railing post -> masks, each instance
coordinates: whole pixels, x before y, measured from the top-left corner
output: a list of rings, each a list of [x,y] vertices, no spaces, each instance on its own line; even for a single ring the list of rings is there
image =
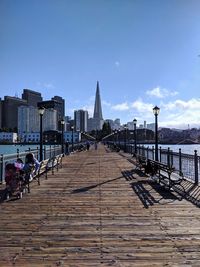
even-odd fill
[[[160,156],[159,159],[160,157],[160,162],[162,162],[162,149],[160,145],[159,152]]]
[[[169,168],[170,166],[170,148],[168,146],[167,153],[167,164]]]
[[[147,148],[147,159],[149,159],[149,145]]]
[[[173,159],[174,153],[173,155],[173,150],[170,150],[170,155],[171,167],[173,166]]]
[[[152,146],[152,159],[154,160],[155,159],[155,155],[154,146]]]
[[[182,157],[181,148],[179,148],[179,172],[181,175],[182,171]]]
[[[19,149],[17,149],[17,160],[19,157]]]
[[[0,177],[1,181],[0,181],[2,184],[3,180],[3,154],[1,154],[0,159]]]
[[[46,159],[46,146],[44,146],[44,159]]]
[[[195,150],[194,153],[194,163],[195,177],[195,184],[198,184],[198,161],[197,150]]]

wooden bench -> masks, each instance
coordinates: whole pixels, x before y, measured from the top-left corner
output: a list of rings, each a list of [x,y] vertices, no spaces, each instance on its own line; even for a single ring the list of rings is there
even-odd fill
[[[146,157],[138,154],[137,154],[132,155],[136,158],[136,165],[135,169],[137,169],[141,170],[145,168],[146,168],[147,162]]]
[[[36,180],[39,186],[40,184],[40,176],[44,174],[45,174],[45,179],[47,179],[47,174],[51,169],[53,175],[54,173],[54,168],[58,169],[57,170],[62,167],[62,162],[63,154],[60,154],[56,156],[48,159],[42,160],[40,163],[40,165],[37,171],[36,170],[34,165],[29,169],[25,171],[22,171],[20,175],[19,173],[17,178],[19,181],[19,187],[17,195],[19,195],[19,198],[22,198],[23,193],[27,193],[26,192],[30,193],[30,183],[34,180]],[[8,199],[6,196],[5,199],[7,198]],[[30,178],[31,176],[31,180]]]
[[[169,166],[168,165],[154,160],[148,159],[147,164],[146,170],[148,173],[148,167],[149,169],[149,174],[153,177],[159,178],[158,179],[159,183],[164,185],[165,186],[170,190],[175,186],[177,185],[181,186],[182,189],[185,194],[185,190],[184,188],[181,184],[184,178],[183,174],[177,170],[173,167]]]
[[[58,172],[59,167],[60,168],[62,168],[62,159],[64,155],[62,154],[57,155],[54,159],[54,168],[55,166]]]

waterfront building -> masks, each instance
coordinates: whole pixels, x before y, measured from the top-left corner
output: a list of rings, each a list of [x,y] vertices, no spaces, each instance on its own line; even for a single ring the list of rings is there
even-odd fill
[[[27,106],[27,100],[21,99],[17,97],[5,96],[3,101],[1,102],[3,103],[2,108],[2,127],[9,129],[17,129],[18,125],[18,107],[23,106]]]
[[[0,130],[2,127],[2,101],[0,97]]]
[[[39,117],[38,108],[30,106],[20,106],[18,109],[18,132],[21,138],[23,133],[34,132],[32,133],[39,132],[40,123],[39,122]],[[57,131],[57,111],[53,109],[46,109],[43,116],[43,131],[46,131],[53,130]]]
[[[64,142],[72,143],[72,131],[67,131],[65,132],[64,133]],[[74,144],[80,142],[81,140],[81,133],[79,132],[73,131],[73,140]]]
[[[88,111],[82,110],[75,110],[74,113],[74,121],[75,131],[87,132],[88,128]]]
[[[20,138],[21,140],[19,141],[23,142],[30,143],[28,142],[33,143],[31,142],[35,143],[33,142],[38,143],[40,140],[40,132],[25,132],[23,133],[22,133]]]
[[[62,131],[60,130],[62,130],[60,121],[63,119],[64,119],[65,113],[65,101],[62,97],[58,96],[54,96],[53,98],[50,98],[57,103],[54,108],[57,112],[57,117],[58,127],[57,125],[58,130]]]
[[[17,142],[18,138],[18,137],[17,133],[11,132],[0,132],[0,142],[13,143]]]
[[[37,107],[37,103],[42,101],[42,98],[41,93],[28,89],[25,89],[23,90],[22,99],[26,100],[28,105],[30,106]]]

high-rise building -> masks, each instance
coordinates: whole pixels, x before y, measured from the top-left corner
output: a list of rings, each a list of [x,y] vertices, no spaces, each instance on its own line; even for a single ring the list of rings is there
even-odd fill
[[[33,91],[29,89],[25,89],[23,90],[22,99],[26,100],[28,105],[30,106],[37,107],[37,103],[42,101],[42,98],[41,93]]]
[[[0,97],[0,128],[2,128],[2,101]]]
[[[75,110],[74,113],[74,123],[75,129],[76,131],[87,132],[88,128],[88,111],[80,110]]]
[[[36,107],[28,106],[20,106],[18,109],[18,132],[21,137],[23,133],[38,132],[40,131],[39,126],[40,126],[38,109]],[[53,109],[45,109],[45,111],[42,119],[43,121],[43,131],[49,131],[51,130],[56,131],[57,129],[57,111]]]
[[[63,118],[64,120],[65,114],[65,101],[62,97],[58,96],[54,96],[54,97],[50,99],[54,100],[57,104],[57,106],[56,104],[54,108],[57,112],[57,118],[58,126],[58,130],[61,130],[61,126],[60,122]]]
[[[23,105],[27,106],[27,100],[25,100],[15,97],[5,96],[3,101],[1,102],[3,103],[2,110],[2,127],[8,128],[9,129],[13,129],[18,127],[18,107]]]
[[[101,102],[100,93],[99,86],[99,82],[97,81],[96,93],[95,102],[94,111],[93,118],[97,118],[98,119],[103,120],[102,111]]]
[[[92,123],[93,125],[92,126],[93,130],[101,130],[103,125],[104,120],[103,119],[101,103],[100,92],[99,86],[99,82],[97,81],[96,93],[95,102],[93,118]]]

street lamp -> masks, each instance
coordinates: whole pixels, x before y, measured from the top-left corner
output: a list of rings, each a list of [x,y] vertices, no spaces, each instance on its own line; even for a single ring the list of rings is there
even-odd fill
[[[133,120],[134,128],[134,146],[135,154],[137,154],[137,135],[136,128],[137,120],[135,119]]]
[[[63,118],[60,122],[61,122],[62,135],[61,138],[62,152],[63,155],[64,153],[64,124],[65,122]]]
[[[72,153],[74,150],[74,137],[73,139],[74,131],[74,126],[71,126],[72,133],[72,137],[71,141],[72,145]]]
[[[125,123],[124,128],[124,152],[126,152],[126,148],[127,134],[127,126]]]
[[[42,119],[45,109],[44,107],[39,107],[38,110],[40,118],[40,161],[44,160],[43,159],[43,134]]]
[[[158,116],[160,109],[160,108],[156,106],[153,108],[153,112],[155,116],[155,160],[158,161]]]
[[[120,149],[120,128],[118,131],[118,145]]]
[[[115,135],[114,140],[116,146],[117,143],[117,130],[115,128],[114,133],[114,137]]]

